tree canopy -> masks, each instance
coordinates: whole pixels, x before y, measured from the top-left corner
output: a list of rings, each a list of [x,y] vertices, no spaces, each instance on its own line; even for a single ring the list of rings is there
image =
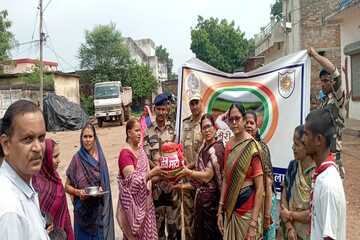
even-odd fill
[[[151,70],[148,65],[138,64],[131,64],[129,67],[128,71],[128,75],[124,83],[124,85],[129,86],[132,88],[134,98],[139,99],[145,97],[151,96],[152,93],[156,90],[158,86],[158,82],[153,75]]]
[[[6,10],[2,10],[4,11],[0,11],[0,62],[5,61],[3,60],[8,60],[9,56],[9,50],[12,48],[14,40],[14,36],[13,35],[9,30],[11,26],[11,22],[7,18],[8,14]]]
[[[166,62],[167,66],[167,75],[168,79],[171,79],[172,76],[173,60],[169,57],[169,53],[168,53],[166,48],[161,45],[157,47],[156,48],[156,55],[160,61],[165,62]]]
[[[275,2],[271,7],[271,15],[275,17],[278,16],[281,18],[282,18],[282,0],[275,0]]]
[[[238,27],[235,27],[235,21],[229,22],[225,19],[221,20],[214,18],[205,19],[199,15],[197,26],[191,30],[191,49],[194,54],[195,52],[196,57],[205,62],[223,71],[232,73],[241,67],[244,61],[254,49],[253,45],[253,41],[250,41],[245,38],[245,33],[241,31]]]
[[[111,23],[107,25],[98,25],[91,31],[85,31],[85,43],[81,44],[79,51],[80,67],[83,71],[82,76],[93,83],[108,81],[124,81],[124,77],[126,77],[126,72],[130,62],[130,56],[121,34],[116,28],[115,24]]]

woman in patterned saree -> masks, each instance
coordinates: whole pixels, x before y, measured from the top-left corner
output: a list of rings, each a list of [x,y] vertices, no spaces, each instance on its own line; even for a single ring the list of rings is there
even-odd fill
[[[219,240],[223,238],[217,226],[217,218],[216,216],[218,204],[220,198],[220,194],[222,178],[222,173],[224,154],[224,146],[222,142],[215,139],[216,131],[215,122],[212,116],[206,113],[201,119],[200,124],[202,134],[204,141],[203,145],[201,146],[198,158],[195,164],[195,170],[191,170],[185,166],[181,173],[180,172],[181,177],[188,177],[192,186],[196,189],[196,193],[194,203],[195,213],[194,224],[195,228],[194,239],[213,240]],[[185,188],[188,186],[182,186]]]
[[[65,186],[65,191],[72,196],[74,208],[74,228],[76,240],[114,240],[114,223],[112,203],[110,184],[107,164],[99,141],[94,127],[91,123],[87,123],[82,129],[80,138],[81,144],[80,150],[74,155],[66,172],[67,179]],[[107,192],[99,196],[90,196],[85,193],[85,187],[98,186],[101,190]]]
[[[310,239],[310,202],[309,204],[310,198],[312,175],[315,168],[315,164],[310,157],[306,155],[304,144],[302,139],[304,134],[304,125],[300,125],[295,130],[293,140],[293,151],[295,160],[292,160],[289,164],[287,172],[285,176],[284,186],[282,194],[280,215],[282,220],[283,235],[284,239],[294,240],[292,239],[305,240]]]
[[[246,122],[245,127],[247,132],[253,136],[260,144],[262,148],[261,157],[264,164],[264,173],[265,179],[264,185],[265,191],[264,214],[264,240],[274,240],[276,237],[276,224],[272,221],[276,219],[277,212],[277,208],[275,190],[273,186],[273,173],[272,168],[271,157],[269,149],[265,142],[261,138],[259,131],[258,124],[257,120],[258,120],[256,112],[252,111],[246,111]]]
[[[263,230],[263,219],[264,187],[263,168],[260,156],[261,152],[259,144],[245,129],[245,111],[243,106],[234,103],[229,110],[229,120],[230,126],[234,134],[225,147],[225,153],[224,176],[221,194],[217,216],[218,216],[218,226],[220,230],[224,235],[224,240],[242,239],[251,240],[261,239]]]
[[[118,160],[119,170],[119,197],[117,211],[117,220],[123,232],[124,238],[126,240],[154,240],[158,239],[157,233],[156,220],[151,188],[151,180],[162,173],[159,166],[156,166],[150,170],[147,156],[140,143],[141,139],[141,131],[140,123],[137,119],[131,118],[126,125],[126,146],[121,149]]]

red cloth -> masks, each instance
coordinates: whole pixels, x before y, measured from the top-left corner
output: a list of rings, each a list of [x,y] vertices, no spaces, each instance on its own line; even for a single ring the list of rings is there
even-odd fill
[[[66,232],[68,240],[74,240],[74,232],[72,228],[64,187],[63,187],[61,178],[56,170],[53,165],[53,151],[55,143],[52,139],[45,139],[45,146],[46,144],[43,162],[41,169],[32,179],[33,186],[39,195],[39,202],[41,211],[50,215],[52,218],[55,227],[63,230]]]
[[[249,169],[248,170],[245,179],[245,181],[251,181],[256,177],[262,175],[263,175],[263,170],[261,161],[260,157],[257,155],[252,158]],[[255,201],[255,196],[256,192],[254,191],[246,202],[239,208],[235,210],[240,216],[241,216],[250,211],[253,209]],[[231,144],[227,144],[225,150],[225,155],[224,153],[225,158],[225,162],[232,148]]]
[[[164,153],[169,153],[176,152],[178,149],[178,144],[171,142],[167,143],[164,143],[161,148],[161,151]]]
[[[131,165],[134,166],[135,169],[137,165],[137,159],[131,151],[127,149],[122,149],[119,155],[118,162],[118,166],[120,171],[120,175],[123,179],[124,178],[123,171],[123,169],[127,166]]]

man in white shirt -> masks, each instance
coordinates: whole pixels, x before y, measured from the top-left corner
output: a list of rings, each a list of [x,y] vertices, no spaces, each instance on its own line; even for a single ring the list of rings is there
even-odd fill
[[[42,162],[44,149],[44,142],[46,133],[45,124],[41,110],[33,103],[26,100],[19,100],[11,105],[6,111],[1,124],[0,133],[0,156],[4,158],[0,171],[0,191],[1,195],[0,202],[0,238],[4,240],[47,240],[49,239],[45,226],[45,221],[40,212],[38,196],[31,183],[31,177],[40,170]]]
[[[341,178],[337,169],[333,156],[330,151],[330,146],[336,143],[336,124],[335,122],[336,108],[328,108],[311,111],[306,118],[304,136],[304,142],[306,151],[313,159],[317,166],[313,178],[313,192],[311,200],[311,240],[327,239],[346,240],[346,200]]]

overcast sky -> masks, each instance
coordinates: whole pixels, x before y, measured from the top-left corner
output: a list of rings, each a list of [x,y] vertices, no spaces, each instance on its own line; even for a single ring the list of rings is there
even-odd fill
[[[270,5],[276,0],[44,0],[44,6],[50,3],[44,12],[45,32],[49,35],[45,48],[44,59],[59,62],[60,70],[71,71],[78,69],[79,61],[77,57],[80,44],[84,42],[84,30],[91,30],[96,24],[106,24],[113,22],[124,37],[130,37],[134,39],[151,38],[157,46],[162,45],[167,48],[174,61],[174,72],[187,60],[194,56],[190,49],[191,38],[190,34],[191,28],[196,26],[198,16],[224,18],[230,21],[234,19],[236,26],[246,33],[247,39],[260,31],[260,27],[266,25],[270,20]],[[11,30],[14,34],[17,41],[21,43],[38,39],[38,20],[36,20],[38,0],[0,0],[0,10],[6,9],[13,24]],[[27,57],[34,58],[38,57],[39,49],[35,44],[23,45],[12,51],[12,58]]]

